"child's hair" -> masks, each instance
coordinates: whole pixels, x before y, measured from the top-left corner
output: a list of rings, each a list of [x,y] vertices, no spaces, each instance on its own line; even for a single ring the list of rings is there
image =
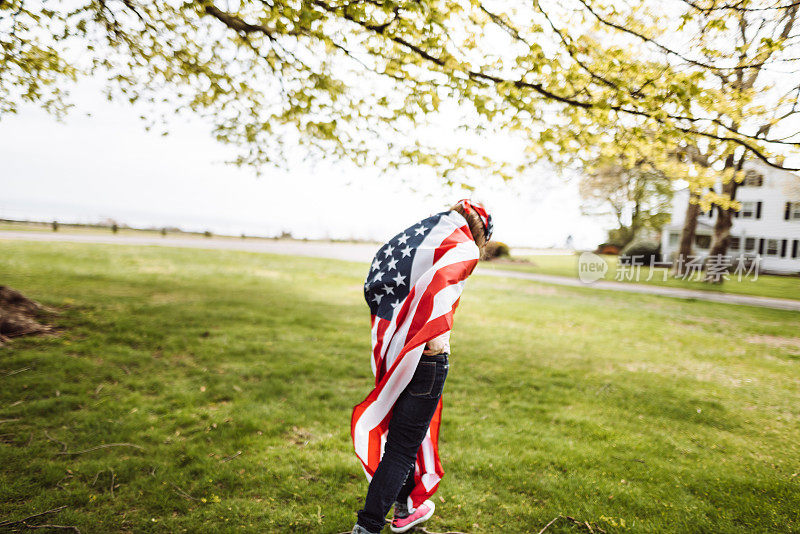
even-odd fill
[[[451,211],[456,211],[464,217],[468,223],[470,231],[474,240],[480,251],[481,257],[484,257],[486,245],[487,243],[485,230],[480,216],[472,209],[467,209],[460,203],[451,207]]]

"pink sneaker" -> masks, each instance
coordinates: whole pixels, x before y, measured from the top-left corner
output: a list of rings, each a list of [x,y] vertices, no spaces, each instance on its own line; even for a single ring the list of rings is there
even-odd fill
[[[408,531],[414,527],[423,523],[430,519],[434,513],[435,507],[434,503],[427,499],[424,503],[417,507],[415,511],[406,517],[402,518],[395,517],[390,526],[391,531],[395,533],[403,533]]]

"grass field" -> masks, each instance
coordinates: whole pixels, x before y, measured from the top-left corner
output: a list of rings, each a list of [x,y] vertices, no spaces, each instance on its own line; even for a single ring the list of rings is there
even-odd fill
[[[0,241],[0,282],[61,311],[53,320],[63,331],[56,337],[17,339],[0,350],[0,522],[65,505],[61,512],[32,522],[79,526],[81,532],[338,532],[349,530],[367,486],[348,439],[350,408],[366,395],[370,385],[368,315],[361,294],[365,265],[237,252]],[[476,275],[467,285],[456,319],[442,428],[442,458],[447,472],[437,495],[432,531],[535,533],[561,513],[610,532],[800,532],[800,343],[797,313],[546,285]],[[586,532],[575,524],[558,520],[546,533]],[[111,442],[136,444],[87,450]]]
[[[672,278],[666,268],[654,268],[652,274],[649,268],[641,267],[634,270],[627,266],[626,276],[622,276],[616,281],[648,284],[689,289],[725,292],[730,293],[800,300],[800,276],[778,276],[761,274],[756,277],[750,276],[739,278],[731,272],[730,279],[721,284],[709,284],[696,280],[697,276],[687,280]],[[525,262],[491,262],[484,267],[560,276],[577,277],[578,255],[539,255],[520,257]],[[618,269],[618,258],[614,256],[602,256],[610,267],[604,280],[615,280]],[[637,269],[639,273],[638,279],[636,275]]]

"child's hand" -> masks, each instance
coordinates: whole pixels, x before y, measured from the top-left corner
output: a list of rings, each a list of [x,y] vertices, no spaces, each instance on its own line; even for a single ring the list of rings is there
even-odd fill
[[[435,355],[450,352],[449,340],[450,336],[450,332],[449,331],[429,341],[423,351],[423,355]]]

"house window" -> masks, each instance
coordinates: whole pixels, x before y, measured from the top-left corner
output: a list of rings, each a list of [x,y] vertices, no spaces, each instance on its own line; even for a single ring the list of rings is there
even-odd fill
[[[738,250],[740,247],[740,241],[741,241],[739,237],[731,237],[730,240],[730,249],[734,250]]]
[[[800,221],[800,202],[796,201],[794,202],[786,202],[786,205],[784,217],[785,220]]]
[[[711,236],[707,235],[695,235],[695,244],[698,248],[705,249],[710,248],[711,242]]]
[[[742,206],[739,212],[735,213],[735,215],[744,219],[761,219],[762,203],[761,201],[743,201]]]
[[[761,187],[763,184],[763,175],[753,170],[747,170],[742,185],[750,187]]]
[[[768,256],[778,256],[780,253],[780,240],[776,239],[766,239],[765,242],[764,253]]]
[[[668,242],[670,247],[674,247],[678,245],[679,234],[676,232],[670,232]]]
[[[748,219],[755,218],[756,208],[756,202],[742,202],[742,206],[740,212],[740,217],[744,219]]]
[[[756,246],[756,239],[752,237],[748,237],[746,238],[745,239],[745,251],[754,251]]]

